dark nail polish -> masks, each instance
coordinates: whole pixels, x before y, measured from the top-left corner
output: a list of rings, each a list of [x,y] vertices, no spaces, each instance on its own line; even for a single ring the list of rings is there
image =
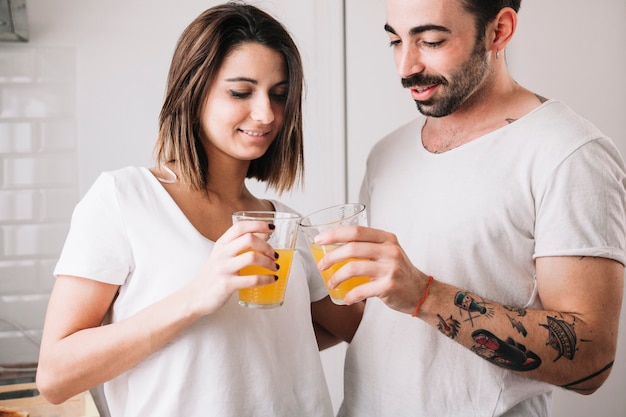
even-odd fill
[[[276,282],[279,278],[277,275],[274,275],[274,279]]]
[[[279,270],[280,269],[280,265],[278,263],[274,264],[276,265],[276,270]]]
[[[276,251],[274,254],[274,258],[277,259],[279,258],[279,255]]]
[[[270,230],[274,230],[276,226],[274,226],[276,225],[272,223],[268,223],[268,226]]]

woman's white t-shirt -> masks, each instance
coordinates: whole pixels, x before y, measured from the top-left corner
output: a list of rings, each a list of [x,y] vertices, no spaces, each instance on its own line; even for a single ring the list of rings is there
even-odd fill
[[[239,306],[236,293],[218,312],[199,320],[145,360],[105,384],[105,394],[112,417],[120,417],[295,416],[332,416],[332,407],[311,322],[310,303],[325,297],[327,293],[305,242],[299,237],[290,273],[284,305],[274,309],[250,309]],[[194,278],[213,249],[214,243],[200,234],[188,220],[167,192],[149,170],[139,167],[129,167],[115,171],[102,173],[75,209],[69,233],[54,274],[78,276],[120,286],[119,295],[112,306],[110,321],[117,322],[127,318],[184,286]],[[273,201],[276,211],[294,211],[280,203]]]

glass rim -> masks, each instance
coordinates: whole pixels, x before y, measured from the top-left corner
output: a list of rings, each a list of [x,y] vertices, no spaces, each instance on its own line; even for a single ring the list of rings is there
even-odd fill
[[[244,220],[259,220],[261,221],[269,219],[276,220],[297,220],[303,217],[295,213],[287,212],[276,211],[266,210],[243,210],[241,211],[236,211],[232,213],[232,217],[237,217]]]
[[[307,215],[302,217],[300,221],[300,227],[304,228],[325,226],[341,222],[354,217],[362,213],[366,210],[365,204],[361,203],[344,203],[331,206],[327,207],[313,212]],[[335,210],[342,207],[347,207],[350,206],[355,206],[360,208],[350,215],[342,218],[331,221],[321,223],[309,224],[303,224],[303,221],[321,213],[327,211]]]

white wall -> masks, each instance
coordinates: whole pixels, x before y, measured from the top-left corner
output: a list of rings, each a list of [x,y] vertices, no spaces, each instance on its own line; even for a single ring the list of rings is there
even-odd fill
[[[514,78],[521,84],[546,97],[560,99],[594,123],[615,140],[622,154],[626,156],[626,77],[626,24],[626,2],[622,0],[604,0],[597,2],[585,0],[522,0],[518,31],[507,52],[507,59]],[[387,36],[384,32],[385,13],[383,0],[346,0],[347,64],[347,83],[348,191],[350,200],[357,198],[367,152],[375,141],[416,114],[415,106],[407,92],[402,90],[393,64]],[[574,417],[592,415],[605,417],[623,417],[626,412],[626,397],[623,390],[626,385],[626,309],[622,309],[618,353],[612,373],[606,384],[592,396],[586,397],[560,390],[556,391],[554,403],[554,417]]]

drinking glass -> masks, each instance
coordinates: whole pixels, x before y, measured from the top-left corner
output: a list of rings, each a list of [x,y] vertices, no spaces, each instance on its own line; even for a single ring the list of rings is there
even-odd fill
[[[360,203],[347,203],[322,209],[306,216],[300,222],[300,229],[303,233],[309,245],[310,250],[317,263],[327,253],[337,248],[342,244],[324,245],[317,245],[314,241],[315,237],[320,233],[331,229],[340,225],[356,225],[367,226],[367,215],[365,205]],[[327,283],[331,276],[339,269],[347,263],[357,259],[350,259],[335,264],[321,273],[323,279],[333,303],[340,305],[345,305],[344,298],[347,293],[357,286],[371,281],[369,277],[352,277],[341,283],[334,289],[329,289]]]
[[[233,223],[243,221],[263,221],[276,227],[272,230],[268,229],[268,233],[262,236],[274,249],[279,256],[276,262],[279,266],[278,271],[273,271],[257,266],[250,266],[242,268],[239,272],[240,275],[248,275],[269,274],[278,276],[277,280],[270,284],[245,288],[238,291],[240,305],[251,308],[274,308],[283,305],[290,267],[293,257],[300,216],[292,213],[269,211],[239,211],[232,214]]]

